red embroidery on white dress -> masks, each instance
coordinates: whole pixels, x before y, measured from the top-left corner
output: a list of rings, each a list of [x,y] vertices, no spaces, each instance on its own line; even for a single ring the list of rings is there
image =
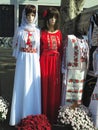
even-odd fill
[[[78,65],[78,58],[79,50],[77,44],[74,48],[74,62],[72,63],[73,62],[68,62],[68,66],[77,67]],[[74,43],[76,40],[73,39]]]
[[[32,34],[31,32],[28,32],[28,38],[26,44],[30,46],[31,48],[32,46],[31,40]]]
[[[69,79],[69,82],[80,83],[84,82],[84,80],[73,79]]]

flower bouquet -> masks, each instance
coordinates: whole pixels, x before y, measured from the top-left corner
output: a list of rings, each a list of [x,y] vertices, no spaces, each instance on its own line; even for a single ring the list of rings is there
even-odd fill
[[[9,105],[7,101],[3,99],[4,98],[0,96],[0,122],[4,121],[6,119],[8,111],[8,105]]]
[[[17,130],[51,130],[51,126],[49,122],[48,121],[46,116],[42,114],[38,115],[32,115],[25,117],[27,118],[22,119],[20,123],[15,127],[19,129]]]
[[[57,121],[58,123],[59,124],[65,126],[63,125],[67,126],[65,125],[71,125],[72,129],[75,130],[95,130],[95,129],[92,118],[91,119],[91,114],[88,109],[88,108],[83,105],[72,105],[70,106],[64,106],[60,108]]]

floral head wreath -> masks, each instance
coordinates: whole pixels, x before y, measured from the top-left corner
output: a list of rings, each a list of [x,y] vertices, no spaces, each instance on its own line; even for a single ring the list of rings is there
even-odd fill
[[[47,16],[48,12],[46,9],[43,13],[43,17],[45,18]]]

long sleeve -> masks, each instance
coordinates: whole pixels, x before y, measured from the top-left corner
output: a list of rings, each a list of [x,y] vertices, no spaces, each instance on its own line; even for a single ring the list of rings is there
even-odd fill
[[[92,45],[92,33],[94,20],[93,19],[93,15],[90,19],[90,23],[87,36],[88,36],[88,43],[91,48]]]
[[[13,38],[12,47],[13,51],[12,56],[16,58],[18,57],[19,50],[19,46],[18,42],[19,38],[18,40],[19,36],[18,38],[18,30],[19,32],[18,28],[15,33]]]
[[[68,37],[65,37],[63,44],[63,50],[62,63],[62,68],[63,80],[63,84],[66,85],[67,77],[67,60],[66,51],[68,43]]]
[[[62,61],[62,73],[66,73],[67,69],[66,58],[67,58],[66,55],[66,50],[68,43],[68,37],[65,37],[63,44],[63,48]]]
[[[62,38],[62,34],[60,30],[60,37],[59,35],[60,41],[60,45],[58,49],[60,53],[61,57],[61,61],[62,59],[62,55],[63,45]]]
[[[87,54],[87,71],[89,68],[89,50],[90,52],[88,42],[88,37],[85,35],[83,35],[83,39],[84,38],[86,43],[84,44],[86,44]]]

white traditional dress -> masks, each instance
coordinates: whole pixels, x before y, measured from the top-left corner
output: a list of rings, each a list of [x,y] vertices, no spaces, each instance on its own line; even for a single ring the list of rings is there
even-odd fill
[[[13,56],[17,57],[16,58],[16,68],[15,73],[14,84],[12,100],[11,106],[10,123],[8,124],[13,125],[17,125],[20,121],[23,118],[29,115],[32,115],[41,114],[41,90],[40,71],[40,65],[39,61],[40,49],[40,31],[35,25],[36,18],[32,24],[28,24],[26,20],[25,11],[24,9],[22,19],[22,23],[21,25],[16,32],[16,33],[13,40]]]
[[[85,38],[81,39],[78,38],[74,35],[68,35],[65,40],[63,56],[62,67],[63,78],[62,89],[62,101],[61,105],[63,106],[64,105],[70,105],[75,102],[80,103],[81,103],[82,99],[82,96],[84,83],[86,76],[88,66],[89,56],[89,49],[88,45],[87,40],[83,39]]]

